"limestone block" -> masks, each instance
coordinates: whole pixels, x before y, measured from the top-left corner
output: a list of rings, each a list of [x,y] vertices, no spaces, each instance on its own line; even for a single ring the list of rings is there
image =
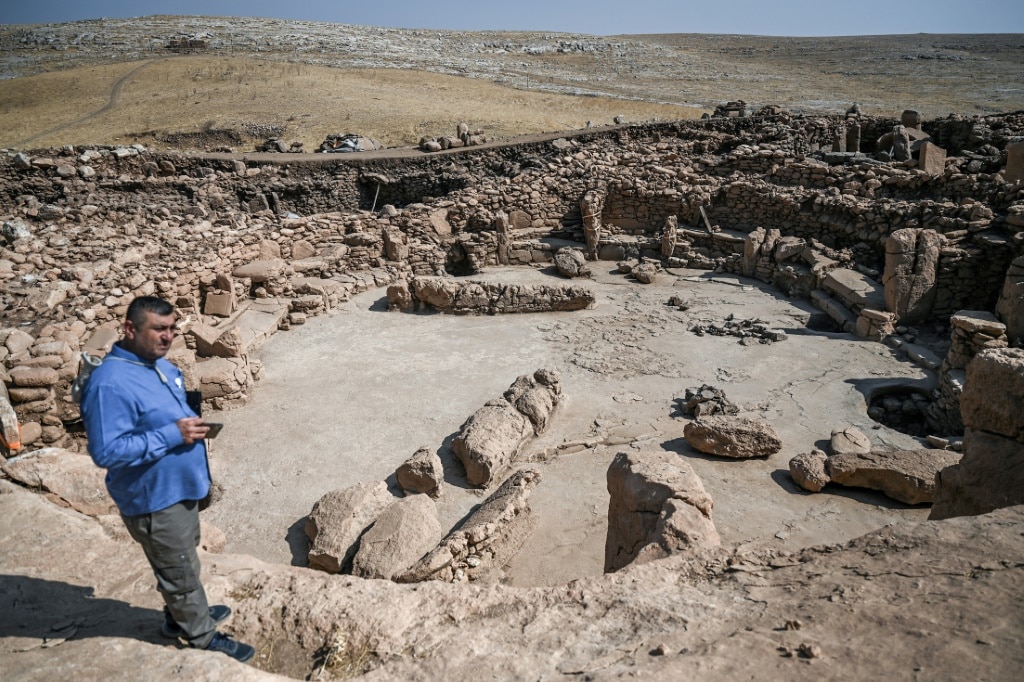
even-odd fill
[[[426,494],[434,498],[440,497],[443,490],[443,468],[441,460],[437,453],[426,447],[421,447],[396,470],[396,478],[400,487],[406,494]]]
[[[27,351],[33,344],[35,339],[31,334],[19,329],[14,329],[9,332],[4,342],[4,345],[12,355]]]
[[[660,269],[656,264],[648,262],[643,262],[633,268],[630,274],[638,281],[644,284],[652,284],[656,279]]]
[[[308,555],[310,567],[333,573],[346,572],[351,569],[351,562],[357,551],[359,538],[378,517],[396,499],[388,492],[386,482],[379,481],[371,483],[362,483],[348,488],[327,493],[315,503],[305,524],[305,533],[312,543]]]
[[[307,239],[299,239],[292,243],[291,259],[296,260],[301,260],[313,257],[316,255],[316,249]]]
[[[1024,443],[986,431],[968,428],[965,432],[963,456],[959,463],[944,469],[938,474],[933,506],[928,519],[933,520],[987,513],[1002,507],[1024,504]]]
[[[210,291],[206,295],[203,314],[221,317],[228,317],[235,311],[235,297],[233,291]]]
[[[55,369],[44,367],[17,366],[10,371],[10,376],[14,386],[21,387],[47,387],[52,386],[58,383],[60,378],[58,373]]]
[[[802,488],[811,492],[818,492],[831,481],[826,468],[826,461],[828,457],[821,449],[815,449],[810,452],[800,454],[790,460],[789,465],[789,470],[794,482]]]
[[[861,431],[854,427],[845,427],[845,428],[833,430],[831,434],[830,444],[832,455],[846,454],[854,454],[867,453],[872,450],[872,444],[869,438]]]
[[[1007,156],[1007,163],[1004,173],[1004,177],[1007,182],[1012,183],[1024,180],[1024,141],[1010,144],[1006,146]]]
[[[961,454],[952,451],[932,449],[915,450],[874,451],[869,453],[855,453],[830,456],[826,463],[826,470],[832,482],[851,487],[861,487],[880,491],[892,499],[909,504],[931,503],[934,495],[936,474],[942,469],[957,463]]]
[[[413,301],[408,282],[404,281],[389,285],[387,291],[388,311],[405,311],[413,309]]]
[[[194,323],[189,327],[188,334],[194,339],[196,352],[200,357],[211,357],[234,358],[241,357],[244,353],[244,346],[241,336],[239,327],[235,325],[226,328],[218,327],[214,328],[201,323]]]
[[[252,382],[247,363],[243,359],[235,358],[213,357],[196,363],[196,370],[199,381],[199,388],[202,392],[205,400],[221,397],[231,397],[243,392]]]
[[[95,465],[89,456],[58,448],[43,448],[9,460],[2,468],[4,474],[24,485],[44,491],[52,501],[90,516],[118,513],[116,506],[105,488],[105,471]]]
[[[278,259],[268,259],[264,260],[258,260],[239,266],[233,270],[232,275],[238,278],[246,278],[255,283],[265,283],[273,280],[286,274],[287,264],[285,261]]]
[[[687,424],[684,429],[684,436],[691,446],[704,453],[733,458],[748,458],[768,456],[780,451],[782,446],[781,438],[771,424],[761,419],[726,415],[705,416]]]
[[[713,503],[691,466],[677,454],[656,450],[617,453],[607,472],[607,486],[610,493],[604,567],[605,572],[614,572],[635,561],[640,563],[684,551],[692,551],[721,544],[711,516]]]
[[[862,273],[848,268],[838,268],[829,272],[823,280],[822,287],[839,298],[851,308],[858,311],[864,308],[870,308],[880,310],[886,308],[884,289],[876,282]]]
[[[1024,353],[1024,348],[1000,348],[981,351],[967,366],[967,376],[960,403],[962,418],[966,427],[978,430],[983,430],[1024,443]]]
[[[442,537],[442,528],[437,517],[436,504],[426,495],[413,495],[393,502],[382,512],[373,524],[360,538],[358,550],[353,558],[352,574],[366,578],[391,579],[398,574],[403,573],[429,551],[435,547]]]
[[[1006,327],[1006,334],[1009,340],[1024,340],[1024,256],[1019,256],[1012,262],[1007,271],[999,299],[994,310]]]
[[[281,250],[280,245],[276,241],[266,240],[262,240],[259,244],[259,260],[266,261],[281,259]]]
[[[946,150],[933,143],[928,141],[923,141],[919,149],[919,168],[930,175],[939,175],[943,173],[945,169]]]

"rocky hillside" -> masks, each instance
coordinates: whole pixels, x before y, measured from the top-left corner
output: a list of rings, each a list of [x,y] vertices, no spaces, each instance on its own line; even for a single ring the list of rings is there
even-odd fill
[[[916,35],[806,38],[690,34],[609,36],[532,32],[464,32],[381,28],[278,19],[155,16],[122,20],[104,19],[57,24],[0,26],[0,77],[11,78],[83,65],[141,60],[182,53],[242,56],[330,67],[411,69],[483,79],[517,88],[590,96],[598,95],[710,107],[727,100],[743,99],[754,107],[773,102],[802,111],[836,111],[858,101],[867,113],[892,114],[911,106],[930,118],[951,113],[987,113],[1024,108],[1024,92],[1018,86],[1024,47],[1019,35]]]

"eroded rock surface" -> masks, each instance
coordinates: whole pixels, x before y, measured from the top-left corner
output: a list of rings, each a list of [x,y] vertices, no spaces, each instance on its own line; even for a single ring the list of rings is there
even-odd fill
[[[695,551],[720,544],[720,539],[711,517],[713,503],[692,467],[677,454],[656,450],[639,452],[621,452],[616,455],[607,473],[607,486],[610,495],[604,569],[607,573],[616,571],[632,563],[643,563],[681,552]]]

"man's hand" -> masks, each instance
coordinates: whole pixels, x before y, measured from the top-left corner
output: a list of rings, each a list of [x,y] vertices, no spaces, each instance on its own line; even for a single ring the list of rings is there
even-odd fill
[[[203,439],[209,430],[201,417],[182,418],[176,422],[185,444],[190,445],[199,440]]]

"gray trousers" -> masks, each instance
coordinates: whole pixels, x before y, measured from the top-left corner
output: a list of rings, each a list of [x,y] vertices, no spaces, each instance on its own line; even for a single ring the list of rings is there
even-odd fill
[[[216,625],[210,617],[207,599],[200,580],[200,563],[195,549],[201,540],[197,501],[183,501],[155,513],[121,517],[133,539],[141,545],[157,579],[157,589],[162,595],[168,610],[191,645],[204,649],[214,637]]]

